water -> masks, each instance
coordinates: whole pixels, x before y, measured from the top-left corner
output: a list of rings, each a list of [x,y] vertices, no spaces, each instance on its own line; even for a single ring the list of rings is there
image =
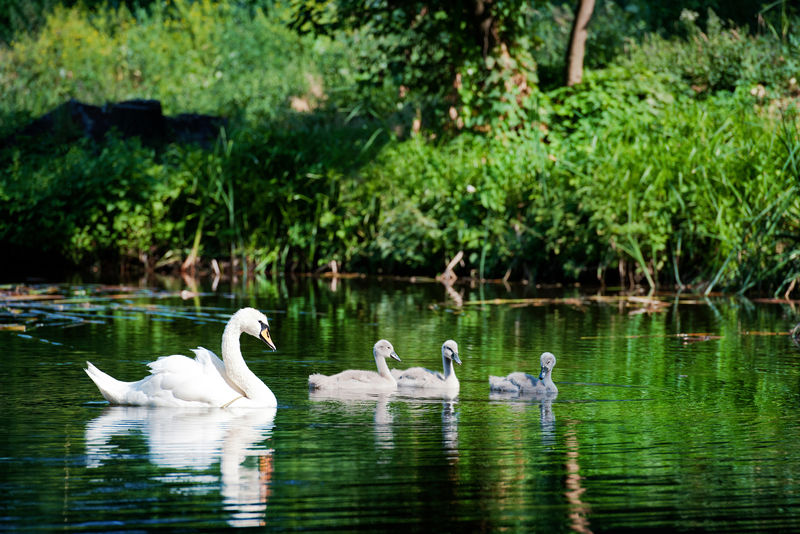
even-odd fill
[[[343,280],[332,290],[327,280],[302,280],[298,282],[264,282],[230,292],[192,294],[116,288],[54,288],[62,298],[8,301],[0,323],[19,325],[0,332],[4,371],[0,375],[0,429],[0,530],[131,531],[258,527],[268,530],[352,531],[365,530],[580,532],[667,530],[763,531],[800,529],[800,351],[785,334],[798,319],[797,311],[785,304],[752,302],[730,298],[668,300],[665,306],[653,307],[637,301],[535,300],[458,307],[440,285]],[[217,351],[223,324],[232,311],[248,304],[267,312],[278,352],[269,352],[257,340],[243,339],[243,351],[251,368],[273,389],[280,403],[276,411],[184,410],[109,407],[82,370],[87,359],[119,379],[141,379],[148,361],[202,345]],[[461,392],[457,399],[415,398],[401,395],[328,398],[308,394],[306,380],[311,372],[333,373],[346,368],[372,368],[371,345],[381,336],[391,340],[403,362],[396,367],[440,367],[440,344],[449,337],[459,341]],[[553,376],[561,391],[555,400],[510,399],[488,394],[487,375],[522,370],[537,372],[538,355],[547,349],[559,357]],[[547,296],[531,288],[458,287],[464,301]]]

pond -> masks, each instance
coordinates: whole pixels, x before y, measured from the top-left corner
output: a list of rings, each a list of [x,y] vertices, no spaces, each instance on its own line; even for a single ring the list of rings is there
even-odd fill
[[[5,298],[0,315],[3,368],[0,380],[2,442],[0,446],[0,530],[138,531],[162,528],[181,530],[259,527],[264,530],[373,531],[377,530],[575,532],[670,530],[764,531],[800,529],[800,351],[786,334],[798,320],[797,303],[757,302],[731,297],[595,298],[573,289],[552,292],[525,286],[457,286],[448,293],[441,284],[311,279],[269,280],[208,292],[95,286],[39,288],[31,295]],[[232,312],[243,306],[255,306],[269,315],[276,353],[254,339],[242,339],[242,350],[251,369],[269,385],[280,403],[276,410],[185,410],[109,406],[83,371],[86,360],[123,381],[144,377],[146,363],[164,354],[187,354],[199,344],[218,352],[222,328]],[[378,338],[390,339],[403,362],[392,366],[441,368],[440,344],[450,337],[459,343],[461,392],[455,399],[421,398],[400,394],[346,398],[308,394],[307,375],[374,366],[371,347]],[[552,375],[560,391],[554,399],[490,396],[487,377],[519,370],[537,373],[540,353],[550,350],[558,359]]]

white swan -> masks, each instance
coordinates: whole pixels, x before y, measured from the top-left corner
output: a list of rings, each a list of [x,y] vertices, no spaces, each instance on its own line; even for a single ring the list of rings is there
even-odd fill
[[[506,392],[523,394],[555,394],[559,392],[552,380],[551,374],[556,362],[555,356],[549,352],[544,352],[541,356],[541,369],[538,379],[530,374],[519,372],[512,373],[505,377],[489,376],[489,382],[491,391],[500,392]]]
[[[423,388],[427,390],[444,390],[455,393],[459,391],[460,385],[454,370],[453,362],[462,365],[458,353],[458,344],[453,340],[448,340],[443,343],[441,350],[443,367],[443,373],[426,369],[422,367],[414,367],[404,370],[392,369],[392,374],[397,382],[398,388]]]
[[[309,376],[309,389],[314,390],[351,390],[379,392],[395,391],[397,384],[388,367],[385,359],[390,357],[401,361],[390,342],[382,338],[373,346],[373,353],[378,372],[362,370],[346,370],[337,374],[328,376],[320,374],[313,374]]]
[[[181,355],[164,356],[148,364],[150,375],[136,382],[124,382],[115,379],[88,362],[86,372],[110,403],[122,405],[188,407],[277,407],[277,402],[273,393],[247,366],[241,354],[239,339],[243,332],[263,340],[272,350],[277,350],[271,339],[267,316],[253,308],[242,308],[233,315],[225,327],[222,337],[222,361],[210,350],[200,347],[191,350],[197,355],[194,359]]]

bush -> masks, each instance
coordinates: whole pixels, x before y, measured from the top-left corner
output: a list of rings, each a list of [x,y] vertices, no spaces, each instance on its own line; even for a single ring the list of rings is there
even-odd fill
[[[437,132],[409,128],[413,115],[399,103],[390,83],[365,92],[349,65],[352,52],[333,40],[300,38],[257,10],[242,10],[231,4],[180,1],[147,11],[55,9],[38,36],[21,36],[10,49],[0,49],[1,135],[70,97],[96,102],[134,97],[160,98],[168,113],[198,111],[229,116],[228,125],[211,146],[168,144],[153,146],[111,135],[99,142],[76,141],[64,131],[34,142],[0,147],[0,244],[44,250],[79,264],[141,262],[159,268],[195,252],[205,259],[239,257],[256,270],[315,271],[334,261],[348,271],[435,274],[460,250],[466,252],[460,274],[554,280],[616,279],[616,272],[640,284],[778,290],[800,275],[799,119],[791,97],[796,41],[737,33],[710,20],[705,33],[695,28],[687,41],[652,37],[606,68],[587,71],[582,85],[545,92],[535,86],[515,93],[505,83],[516,67],[498,64],[481,83],[465,80],[459,96],[492,101],[493,122],[476,111],[465,118],[490,129]],[[751,92],[754,84],[764,84],[765,94]]]
[[[177,0],[166,5],[156,4],[148,11],[141,9],[132,14],[125,6],[91,12],[79,9],[56,8],[48,17],[40,33],[20,35],[9,50],[0,48],[0,91],[4,96],[0,105],[0,137],[17,128],[26,120],[42,114],[71,98],[96,105],[135,98],[160,99],[166,114],[189,112],[228,116],[241,116],[249,120],[272,118],[284,112],[291,97],[307,97],[312,107],[324,94],[324,82],[314,68],[311,40],[299,37],[257,9],[254,13],[237,8],[233,4]],[[342,60],[331,55],[334,63]]]
[[[706,30],[702,31],[696,24],[697,14],[685,10],[681,17],[681,22],[686,32],[688,42],[682,39],[666,39],[652,33],[641,45],[632,47],[628,62],[624,63],[625,68],[639,70],[642,64],[655,71],[673,73],[694,95],[703,96],[719,91],[733,91],[738,87],[750,89],[759,84],[772,90],[773,94],[778,95],[797,90],[796,81],[800,71],[800,42],[794,34],[783,42],[767,33],[749,37],[747,27],[727,27],[712,11],[708,14]]]
[[[78,264],[99,259],[118,261],[123,257],[138,260],[180,240],[183,221],[169,217],[180,194],[186,187],[186,174],[174,173],[155,161],[153,150],[144,147],[137,141],[122,141],[111,139],[100,149],[85,140],[63,149],[53,147],[53,152],[34,156],[18,148],[9,149],[4,160],[5,177],[0,187],[0,241],[59,254]]]

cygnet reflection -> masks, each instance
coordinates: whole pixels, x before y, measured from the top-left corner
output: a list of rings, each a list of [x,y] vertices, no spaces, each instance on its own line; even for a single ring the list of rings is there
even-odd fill
[[[175,410],[144,407],[114,406],[106,409],[101,415],[87,423],[85,433],[88,468],[99,468],[118,459],[124,453],[118,450],[113,438],[139,432],[147,442],[150,462],[158,467],[179,472],[187,479],[186,470],[197,471],[197,475],[188,475],[189,479],[195,478],[207,484],[209,473],[219,462],[219,485],[224,507],[230,514],[228,522],[232,527],[265,526],[267,505],[273,469],[272,455],[273,449],[266,447],[265,440],[271,439],[276,408],[252,410],[221,409]]]
[[[553,402],[556,398],[558,394],[523,394],[507,392],[499,392],[491,391],[489,397],[490,401],[496,401],[511,402],[515,409],[523,409],[530,404],[539,404],[540,416],[541,440],[543,445],[548,446],[552,446],[556,444],[555,437],[556,420],[553,409]]]
[[[441,418],[442,422],[442,444],[449,462],[453,463],[458,460],[459,445],[458,434],[459,413],[456,409],[457,402],[451,401],[443,401]]]
[[[347,416],[355,416],[368,410],[374,410],[373,421],[373,430],[376,449],[394,449],[394,434],[393,429],[394,417],[389,407],[389,401],[395,396],[394,392],[382,392],[378,393],[352,390],[311,390],[308,398],[316,403],[336,402],[336,410],[342,410]],[[328,407],[323,411],[331,411]]]

